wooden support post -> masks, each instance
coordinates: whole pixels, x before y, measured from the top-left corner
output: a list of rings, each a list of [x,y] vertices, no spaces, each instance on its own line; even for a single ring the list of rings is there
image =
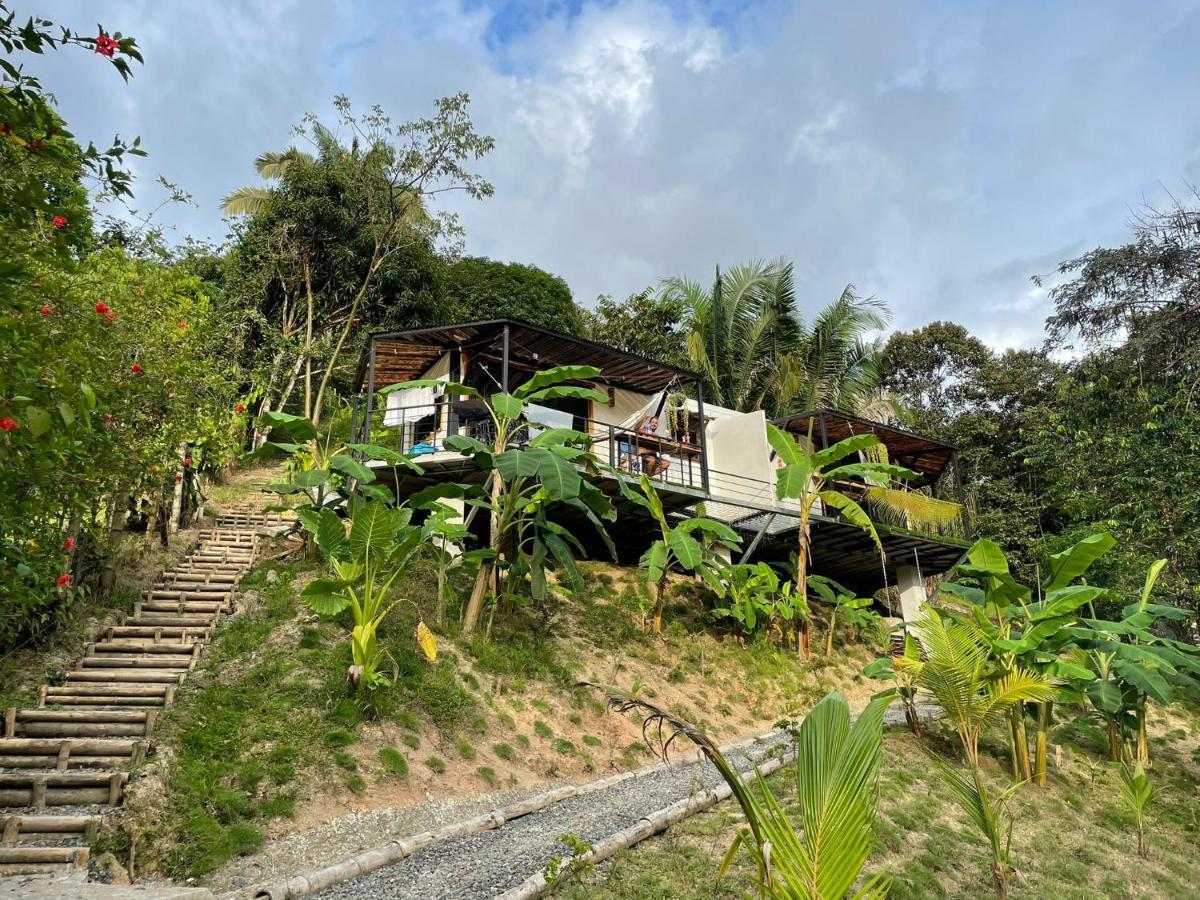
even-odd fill
[[[16,843],[18,839],[22,817],[18,815],[10,815],[5,818],[2,839],[4,843]]]
[[[12,737],[16,736],[16,707],[8,707],[5,712],[5,728],[4,732],[5,736]]]
[[[46,777],[40,774],[33,779],[31,787],[31,797],[30,806],[34,808],[44,808],[46,804]]]
[[[110,776],[109,783],[109,790],[108,805],[115,806],[120,803],[123,784],[125,777],[124,773],[114,773]]]
[[[69,741],[63,741],[60,745],[58,750],[56,767],[58,772],[63,772],[67,770],[70,756],[71,745]]]

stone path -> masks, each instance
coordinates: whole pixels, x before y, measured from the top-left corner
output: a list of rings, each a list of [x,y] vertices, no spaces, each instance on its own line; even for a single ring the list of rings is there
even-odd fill
[[[200,531],[197,547],[141,597],[132,615],[99,635],[73,670],[58,683],[41,687],[38,707],[5,709],[0,747],[0,876],[73,873],[80,880],[86,877],[91,843],[103,814],[121,805],[130,770],[144,758],[160,711],[172,704],[177,687],[195,666],[221,616],[232,611],[235,586],[254,561],[260,531],[286,524],[280,517],[248,512],[220,514],[213,528]],[[0,881],[0,895],[14,896],[15,882]],[[22,896],[69,896],[31,893]]]
[[[473,900],[496,897],[544,869],[551,858],[571,855],[559,841],[560,835],[571,834],[593,844],[636,823],[646,815],[722,782],[719,775],[707,761],[658,770],[596,791],[565,799],[540,811],[508,822],[498,829],[451,838],[420,850],[399,862],[356,879],[333,886],[315,895],[323,900],[347,900],[371,897],[380,900]],[[791,745],[790,737],[776,732],[747,749],[729,756],[740,771]],[[895,706],[887,711],[885,725],[904,726],[903,710]]]

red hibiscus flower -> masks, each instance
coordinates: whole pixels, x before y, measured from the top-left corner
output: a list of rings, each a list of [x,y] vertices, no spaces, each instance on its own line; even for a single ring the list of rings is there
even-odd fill
[[[105,34],[101,33],[95,40],[95,44],[94,51],[99,54],[108,58],[112,58],[119,45],[114,39]]]
[[[56,584],[59,586],[64,586],[69,584],[71,580],[71,574],[61,574],[56,580]]]
[[[72,550],[75,545],[75,540],[71,537],[67,537],[64,543],[64,550],[68,551]]]
[[[116,315],[115,311],[109,310],[104,316],[105,319],[110,321],[115,319]]]
[[[41,309],[41,314],[46,317],[51,315],[53,311],[52,307],[48,306],[43,306]]]
[[[180,330],[184,330],[187,328],[187,324],[185,321],[182,321],[178,322],[178,327]]]
[[[130,368],[130,372],[135,375],[140,375],[144,374],[144,369],[137,363],[133,363]]]
[[[52,221],[55,228],[60,229],[64,228],[68,223],[67,217],[60,215],[54,216]]]
[[[234,410],[235,408],[235,413],[240,414],[245,411],[245,405],[239,402],[235,405]]]
[[[15,431],[18,427],[16,421],[11,417],[0,418],[0,431]]]
[[[190,468],[192,464],[192,460],[190,456],[184,458],[183,464],[185,468]]]
[[[102,301],[96,303],[94,308],[95,312],[102,315],[108,313],[110,309],[107,304]]]

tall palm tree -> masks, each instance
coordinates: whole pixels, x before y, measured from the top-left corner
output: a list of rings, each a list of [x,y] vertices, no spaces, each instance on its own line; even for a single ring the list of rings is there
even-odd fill
[[[261,154],[255,159],[255,168],[259,176],[269,181],[276,182],[284,176],[289,167],[299,164],[311,164],[314,160],[313,156],[292,146],[282,151],[268,151]],[[234,190],[222,199],[222,210],[228,215],[253,215],[262,212],[276,190],[271,187],[255,186],[244,186]]]
[[[660,297],[682,303],[687,312],[687,352],[692,365],[705,377],[706,387],[714,403],[743,412],[763,408],[771,416],[812,408],[839,408],[877,418],[890,416],[890,405],[880,393],[880,347],[865,337],[870,330],[885,328],[888,318],[885,304],[871,298],[860,298],[851,286],[807,323],[796,310],[793,265],[784,259],[753,262],[717,272],[711,289],[683,276],[663,281]]]

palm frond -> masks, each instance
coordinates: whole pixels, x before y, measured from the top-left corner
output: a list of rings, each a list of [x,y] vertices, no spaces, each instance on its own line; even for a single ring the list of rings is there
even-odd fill
[[[252,186],[245,186],[235,190],[222,199],[221,208],[228,215],[254,215],[262,211],[274,196],[274,191],[268,188]]]

